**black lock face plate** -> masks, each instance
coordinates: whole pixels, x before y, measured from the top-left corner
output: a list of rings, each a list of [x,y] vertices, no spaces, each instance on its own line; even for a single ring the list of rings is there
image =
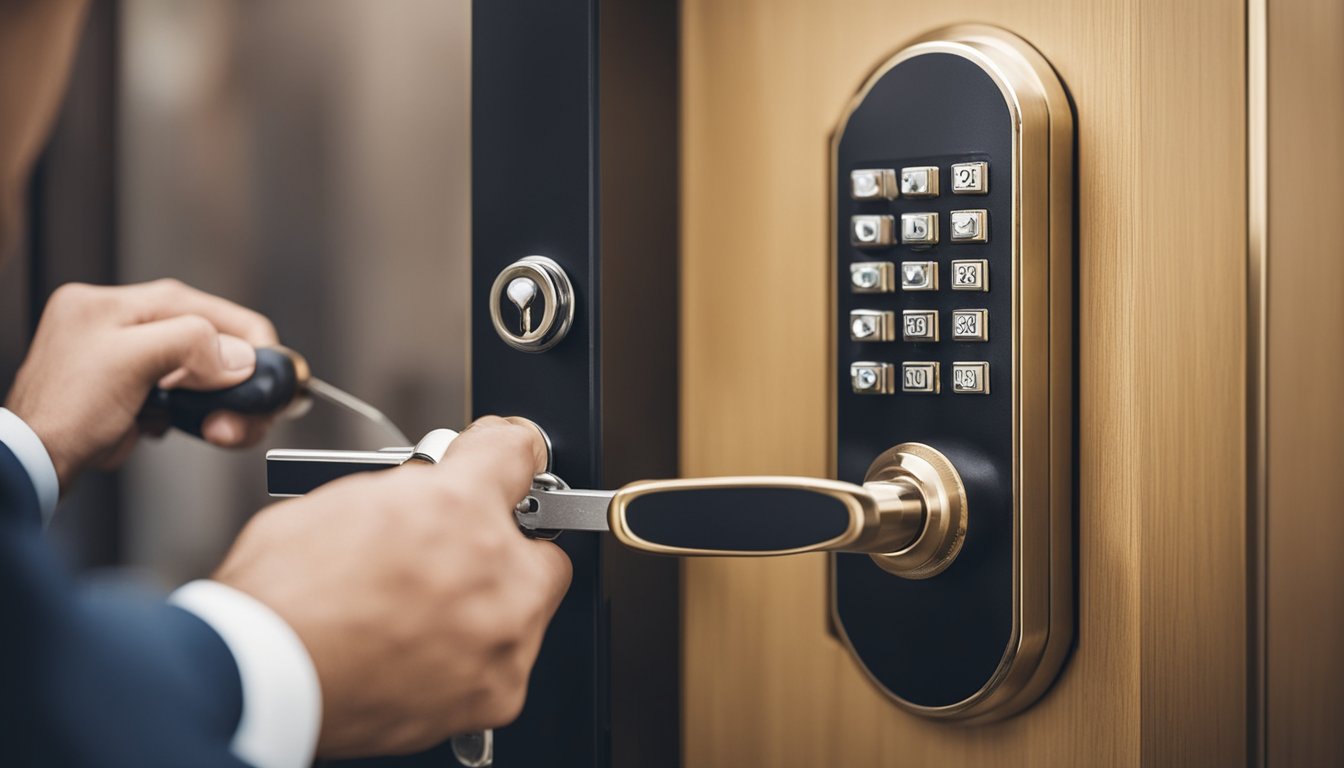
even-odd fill
[[[972,696],[990,678],[1004,654],[1011,632],[1012,305],[1011,301],[1012,135],[1010,115],[998,85],[975,63],[953,54],[931,53],[906,60],[885,73],[852,115],[839,142],[835,184],[837,220],[836,375],[839,479],[861,484],[872,459],[897,442],[922,442],[946,454],[962,475],[972,515],[962,552],[946,571],[934,578],[915,581],[893,577],[866,555],[842,554],[835,557],[837,612],[855,649],[873,676],[900,698],[925,706],[948,706]],[[899,240],[902,213],[938,212],[939,244],[919,249],[906,245],[860,249],[849,244],[852,215],[892,215]],[[851,170],[894,169],[898,182],[902,167],[937,166],[941,191],[937,197],[871,201],[851,199]],[[851,341],[849,313],[860,308],[893,311],[898,340],[887,342]],[[850,364],[856,361],[890,362],[896,377],[893,394],[858,394],[851,387]],[[896,284],[890,293],[854,293],[851,288],[851,263],[886,260],[895,264]],[[984,243],[951,243],[951,211],[987,209],[989,240]],[[976,161],[988,163],[988,195],[952,195],[951,164]],[[989,362],[989,394],[954,394],[951,378],[953,362]],[[903,342],[902,311],[917,309],[938,309],[939,342]],[[953,341],[952,310],[987,309],[989,342]],[[989,292],[951,290],[953,259],[987,260]],[[903,392],[902,362],[939,362],[939,393]],[[935,262],[940,283],[937,291],[907,291],[900,288],[901,264],[910,261]]]
[[[897,577],[862,553],[833,556],[832,615],[837,631],[874,682],[905,708],[936,717],[999,717],[1041,693],[1055,674],[1071,633],[1069,587],[1045,577],[1067,572],[1068,550],[1025,567],[1014,556],[1023,540],[1034,554],[1060,544],[1058,521],[1050,494],[1033,493],[1027,519],[1013,496],[1021,487],[1021,447],[1015,441],[1025,411],[1034,428],[1048,425],[1056,404],[1068,412],[1069,394],[1037,385],[1051,381],[1047,350],[1064,338],[1050,323],[1068,315],[1069,293],[1051,293],[1051,280],[1069,279],[1067,270],[1050,276],[1049,246],[1070,238],[1071,206],[1056,231],[1043,211],[1058,202],[1045,171],[1027,177],[1037,188],[1019,185],[1024,157],[1047,167],[1062,148],[1041,137],[1067,136],[1063,165],[1071,188],[1071,114],[1064,132],[1051,133],[1050,119],[1063,120],[1069,108],[1056,80],[1052,110],[1012,106],[1002,68],[992,75],[988,60],[965,46],[939,43],[906,49],[873,76],[833,138],[834,456],[837,479],[861,484],[873,459],[900,442],[925,443],[951,459],[965,486],[968,523],[962,551],[944,572],[922,580]],[[890,169],[899,186],[903,168],[937,167],[937,196],[854,199],[851,171]],[[859,248],[852,243],[853,216],[891,216],[892,245]],[[894,341],[854,341],[852,311],[892,312]],[[851,281],[851,264],[890,262],[890,292],[859,292]],[[937,213],[937,244],[919,246],[902,242],[902,214]],[[904,341],[903,311],[937,310],[937,340]],[[938,363],[937,392],[904,391],[903,363]],[[987,191],[954,194],[953,164],[986,163]],[[934,262],[937,272],[937,290],[903,290],[903,262]],[[985,242],[953,240],[953,212],[984,211]],[[987,341],[956,339],[954,311],[984,309]],[[957,392],[956,363],[987,363],[988,393]],[[986,290],[954,290],[953,261],[984,261]],[[888,377],[863,392],[852,379],[851,363],[889,363]],[[1021,365],[1047,361],[1027,382],[1041,396],[1023,410]],[[1031,594],[1034,614],[1025,621],[1020,589],[1025,580],[1031,588],[1055,584],[1056,595]],[[1031,456],[1067,456],[1051,449],[1053,428],[1045,426]],[[1051,487],[1058,469],[1038,460],[1028,476],[1047,479],[1034,487]],[[1019,320],[1021,296],[1040,297],[1041,312],[1028,312],[1026,327]],[[1055,234],[1021,238],[1021,211],[1032,211],[1027,224]],[[1018,123],[1024,114],[1044,126],[1032,134]],[[1037,270],[1025,295],[1019,270]],[[1012,695],[994,689],[1007,679],[1020,691]],[[1022,257],[1023,244],[1041,255]],[[1032,521],[1024,540],[1022,520]],[[1053,625],[1067,616],[1068,629]],[[1071,366],[1066,354],[1056,364]]]

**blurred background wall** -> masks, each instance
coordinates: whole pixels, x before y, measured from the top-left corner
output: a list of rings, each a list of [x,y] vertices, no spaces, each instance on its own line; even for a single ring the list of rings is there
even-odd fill
[[[69,103],[50,152],[57,159],[104,142],[110,154],[107,234],[87,248],[109,248],[112,280],[126,283],[170,276],[260,310],[274,320],[284,342],[305,354],[319,375],[383,408],[413,439],[434,426],[458,426],[466,416],[469,147],[469,3],[465,0],[268,0],[124,0],[95,4],[90,32],[103,40],[87,40],[71,92],[96,90],[111,107],[108,125],[98,125]],[[227,454],[177,434],[145,443],[117,479],[87,481],[85,492],[56,533],[67,540],[116,537],[113,558],[168,586],[209,572],[248,516],[265,504],[264,453],[267,447],[381,447],[388,436],[320,403],[302,420],[282,425],[257,449]],[[71,240],[87,222],[57,213],[88,184],[88,161],[59,176],[39,171],[39,213],[49,238]],[[27,269],[19,259],[0,276],[6,298],[0,367],[8,380],[21,345],[13,328],[24,315],[17,289],[44,255],[39,248]],[[75,266],[49,278],[101,281],[109,276]],[[118,515],[115,527],[100,518]]]

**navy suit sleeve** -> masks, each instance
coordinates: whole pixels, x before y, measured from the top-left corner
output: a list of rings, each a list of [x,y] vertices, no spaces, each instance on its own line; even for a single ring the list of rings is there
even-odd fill
[[[176,766],[237,768],[242,765],[228,750],[241,715],[242,693],[237,667],[224,642],[211,628],[193,614],[130,590],[74,585],[42,537],[37,496],[25,471],[9,449],[0,443],[0,766]]]

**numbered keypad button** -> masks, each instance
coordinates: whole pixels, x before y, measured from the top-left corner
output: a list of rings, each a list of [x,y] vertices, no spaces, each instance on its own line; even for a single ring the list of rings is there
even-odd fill
[[[937,361],[923,362],[902,362],[902,391],[913,393],[930,393],[937,394],[939,390],[939,371],[940,365]]]
[[[893,262],[858,262],[851,265],[851,288],[854,293],[885,293],[894,291],[894,275],[895,271]]]
[[[951,289],[958,291],[988,291],[988,264],[986,260],[952,260],[951,265]]]
[[[902,335],[904,340],[914,342],[931,341],[935,342],[939,340],[938,329],[938,310],[904,310],[902,314]]]
[[[851,184],[851,197],[856,200],[890,200],[899,197],[899,192],[895,169],[858,169],[850,172]]]
[[[894,313],[889,311],[869,310],[853,310],[850,314],[850,322],[851,340],[861,342],[882,342],[894,340]]]
[[[901,263],[900,274],[902,291],[936,291],[938,287],[938,271],[936,262],[930,261],[909,261]]]
[[[908,245],[930,245],[938,243],[938,214],[933,212],[901,214],[901,242]]]
[[[987,216],[987,210],[959,210],[951,212],[950,219],[950,226],[951,240],[955,242],[978,242],[982,243],[988,241]]]
[[[901,168],[900,185],[900,192],[903,197],[936,197],[939,193],[939,187],[938,168],[933,166],[919,166]]]
[[[952,376],[953,392],[964,394],[989,394],[989,362],[954,362]]]
[[[891,364],[885,363],[863,361],[852,363],[850,367],[851,382],[853,391],[858,394],[891,394],[894,390],[894,369]]]
[[[988,194],[988,164],[984,162],[970,162],[951,165],[952,189],[952,194]]]
[[[886,215],[856,215],[851,218],[851,244],[857,247],[864,248],[883,247],[891,245],[893,241],[893,217]]]
[[[988,311],[984,309],[966,309],[964,310],[954,310],[952,316],[952,323],[953,339],[957,341],[973,341],[982,342],[988,340]]]

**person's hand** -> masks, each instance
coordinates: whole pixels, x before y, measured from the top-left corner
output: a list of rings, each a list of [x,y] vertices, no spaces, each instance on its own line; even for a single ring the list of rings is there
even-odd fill
[[[113,468],[124,460],[140,434],[135,420],[152,386],[212,390],[237,385],[253,374],[256,348],[279,343],[273,325],[260,314],[168,279],[154,282],[121,287],[102,287],[79,284],[62,285],[49,299],[27,357],[19,370],[5,406],[26,422],[43,443],[51,457],[63,491],[85,467]],[[217,412],[206,419],[201,432],[207,441],[222,446],[240,446],[255,442],[264,434],[269,419]]]
[[[546,463],[546,447],[537,429],[489,416],[473,424],[452,443],[439,465],[401,468],[343,478],[304,497],[265,508],[246,527],[213,578],[253,596],[277,612],[296,632],[314,660],[322,691],[323,718],[318,753],[330,757],[409,753],[430,747],[455,734],[500,726],[516,718],[523,704],[528,678],[546,627],[569,584],[572,569],[564,552],[550,542],[527,539],[515,525],[513,511]]]

